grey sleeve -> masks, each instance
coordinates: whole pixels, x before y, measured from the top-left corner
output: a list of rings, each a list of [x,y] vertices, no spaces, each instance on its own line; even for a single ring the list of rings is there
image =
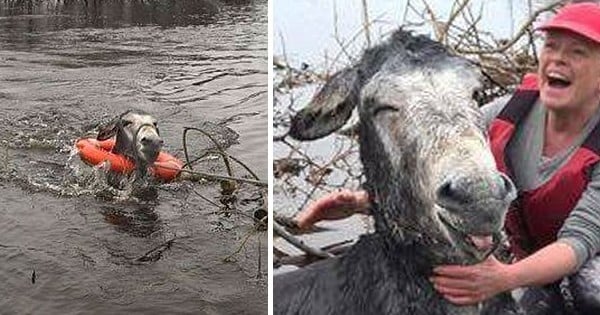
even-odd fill
[[[596,164],[592,171],[590,182],[575,207],[567,218],[558,234],[558,240],[568,244],[573,248],[576,254],[577,262],[577,269],[579,269],[584,263],[597,254],[600,248],[600,165]]]
[[[483,115],[486,124],[486,128],[488,128],[492,121],[500,112],[503,109],[510,99],[512,95],[508,95],[497,98],[486,104],[481,107],[480,109]]]

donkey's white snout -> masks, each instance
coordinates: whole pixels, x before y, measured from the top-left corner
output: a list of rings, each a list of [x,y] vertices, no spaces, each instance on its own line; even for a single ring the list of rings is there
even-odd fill
[[[145,146],[148,146],[156,148],[161,148],[164,142],[158,135],[148,135],[143,137],[140,139],[141,143]]]
[[[477,200],[494,199],[505,203],[509,203],[516,198],[516,189],[512,181],[506,175],[499,173],[495,173],[489,176],[468,176],[468,174],[454,174],[442,182],[435,191],[437,203],[442,206],[449,209],[459,209],[469,203],[477,202]]]

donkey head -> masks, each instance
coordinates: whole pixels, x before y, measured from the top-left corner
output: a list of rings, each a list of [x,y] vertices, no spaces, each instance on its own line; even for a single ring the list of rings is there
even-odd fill
[[[100,131],[97,137],[98,140],[105,140],[112,137],[116,137],[116,142],[112,152],[122,154],[132,159],[140,170],[145,170],[146,166],[150,165],[155,162],[163,145],[163,141],[159,134],[156,119],[150,115],[139,112],[127,111],[115,119]]]
[[[389,41],[366,51],[358,64],[337,73],[316,95],[310,104],[292,120],[290,135],[301,140],[318,138],[327,135],[342,126],[354,107],[358,108],[360,123],[359,131],[360,153],[366,177],[366,188],[374,200],[373,214],[375,218],[377,232],[397,242],[403,243],[415,241],[431,245],[433,255],[441,262],[474,262],[483,259],[498,242],[506,209],[517,193],[511,181],[496,170],[494,159],[488,147],[484,122],[471,95],[479,86],[479,75],[475,68],[465,60],[451,55],[440,45],[422,36],[418,36],[399,30],[394,33]]]

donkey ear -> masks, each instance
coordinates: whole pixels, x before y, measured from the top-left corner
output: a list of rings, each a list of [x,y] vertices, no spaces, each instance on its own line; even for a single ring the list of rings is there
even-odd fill
[[[289,133],[290,136],[298,140],[312,140],[324,137],[330,134],[344,125],[351,115],[352,111],[359,102],[359,74],[357,68],[353,67],[343,69],[332,76],[311,100],[308,105],[299,112],[292,118]]]
[[[114,121],[102,128],[99,132],[97,136],[97,140],[106,140],[112,137],[117,134],[118,127],[117,123]]]

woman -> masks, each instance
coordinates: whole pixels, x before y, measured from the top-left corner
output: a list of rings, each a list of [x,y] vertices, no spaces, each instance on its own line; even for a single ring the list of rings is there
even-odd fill
[[[480,264],[469,266],[438,266],[431,279],[437,291],[456,304],[474,304],[501,292],[528,286],[521,301],[529,314],[561,314],[563,305],[559,287],[560,280],[570,275],[569,284],[575,300],[575,306],[582,314],[600,314],[600,258],[597,254],[600,248],[600,151],[600,6],[592,3],[580,3],[565,6],[546,24],[539,29],[545,32],[545,42],[540,54],[540,62],[537,75],[528,77],[507,104],[504,100],[485,106],[483,110],[488,122],[491,146],[499,169],[509,175],[520,191],[519,197],[513,204],[507,215],[506,226],[512,251],[516,259],[512,264],[504,264],[492,256]],[[325,197],[310,206],[296,218],[301,228],[323,219],[336,219],[348,215],[348,209],[364,212],[368,211],[369,198],[365,192],[342,191]]]

